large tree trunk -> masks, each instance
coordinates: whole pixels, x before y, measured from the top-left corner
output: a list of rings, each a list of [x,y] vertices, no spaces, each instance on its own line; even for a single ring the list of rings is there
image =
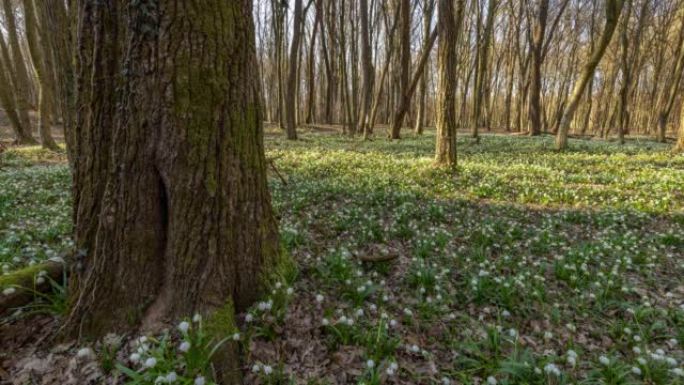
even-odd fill
[[[568,104],[564,111],[556,138],[556,149],[561,150],[567,149],[567,137],[570,126],[589,79],[594,76],[594,72],[602,58],[617,26],[625,0],[606,0],[606,22],[599,42],[582,71],[576,82]]]
[[[436,163],[452,167],[456,165],[457,155],[456,145],[457,135],[456,107],[455,103],[456,97],[457,67],[456,44],[465,7],[465,0],[458,0],[458,15],[454,16],[454,0],[439,0],[438,20],[439,30],[438,61],[438,84],[436,108],[436,144],[435,159]]]
[[[267,186],[259,89],[251,1],[206,0],[200,5],[193,1],[143,1],[136,5],[121,6],[119,2],[79,1],[78,120],[74,131],[79,143],[70,148],[74,158],[73,181],[76,248],[83,251],[71,277],[72,305],[66,329],[82,336],[96,337],[169,321],[198,312],[207,315],[210,321],[214,312],[242,311],[257,298],[271,267],[279,261],[278,235]],[[237,367],[233,360],[224,364]]]

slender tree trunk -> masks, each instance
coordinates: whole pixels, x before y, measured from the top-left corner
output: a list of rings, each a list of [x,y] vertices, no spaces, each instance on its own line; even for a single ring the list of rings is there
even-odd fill
[[[606,0],[606,21],[602,35],[596,49],[592,52],[590,57],[577,80],[569,102],[565,110],[556,138],[556,149],[563,150],[567,148],[567,142],[568,132],[583,93],[589,80],[594,74],[595,69],[601,60],[612,37],[618,23],[619,19],[625,0]]]
[[[127,3],[80,0],[79,4],[78,119],[75,128],[78,145],[68,150],[74,153],[73,183],[76,248],[83,251],[70,277],[71,307],[65,330],[91,339],[112,332],[126,332],[142,326],[156,329],[164,321],[173,321],[197,312],[205,316],[205,326],[220,340],[235,327],[226,322],[253,303],[279,259],[278,235],[267,186],[257,65],[251,1],[205,0],[201,6],[190,0]],[[240,383],[236,345],[227,343],[218,358],[220,384]]]
[[[45,38],[38,36],[36,13],[33,0],[23,0],[25,31],[33,65],[38,79],[39,87],[39,129],[41,141],[43,147],[54,151],[59,150],[59,147],[52,137],[51,130],[52,121],[51,120],[52,106],[54,102],[54,85],[52,81],[53,75],[50,68],[50,62],[45,60],[45,48],[41,41]]]
[[[314,123],[315,117],[316,91],[315,76],[315,56],[316,36],[322,17],[322,12],[318,5],[322,0],[316,0],[316,14],[309,48],[308,59],[308,69],[307,73],[308,77],[307,83],[308,87],[308,96],[307,113],[305,121],[308,124]]]
[[[32,132],[32,127],[29,114],[31,108],[30,97],[30,81],[24,58],[20,46],[16,20],[11,0],[3,0],[2,3],[6,24],[10,56],[7,49],[3,48],[3,53],[6,69],[10,72],[15,100],[16,110],[21,124],[20,128],[22,131],[20,142],[27,144],[33,144],[37,143],[33,137]]]
[[[405,93],[400,100],[397,108],[394,113],[392,121],[390,139],[400,139],[400,130],[405,116],[410,106],[411,99],[430,55],[430,52],[437,38],[439,24],[437,25],[428,38],[428,43],[422,53],[417,65],[411,81]]]
[[[457,150],[456,143],[457,139],[456,102],[457,64],[456,45],[465,7],[465,0],[458,0],[457,8],[458,14],[454,15],[454,0],[439,0],[438,18],[439,34],[438,57],[438,84],[436,108],[436,140],[435,163],[452,167],[456,165],[457,157]]]
[[[663,107],[658,116],[658,127],[657,140],[664,143],[666,140],[666,134],[667,122],[672,110],[682,77],[684,74],[684,24],[682,24],[679,37],[678,54],[672,74],[672,80],[665,90],[667,98]],[[684,16],[684,10],[682,13]]]
[[[395,0],[397,6],[400,10],[399,33],[400,38],[394,42],[399,45],[398,49],[399,53],[396,57],[396,69],[397,76],[395,85],[397,86],[396,91],[394,94],[396,106],[395,111],[402,108],[403,101],[408,93],[410,78],[410,47],[411,11],[410,0]],[[400,115],[401,120],[397,122],[396,119],[400,117],[395,113],[392,117],[390,136],[391,139],[399,139],[401,127],[403,126],[406,111]],[[408,104],[404,108],[408,109]]]
[[[418,108],[414,131],[418,135],[422,135],[425,124],[426,116],[426,97],[428,85],[428,71],[424,71],[419,84]],[[434,0],[425,0],[423,6],[423,22],[422,26],[423,42],[423,50],[428,42],[428,38],[432,21],[432,17],[434,9]],[[453,70],[457,70],[455,66]]]
[[[681,105],[679,128],[678,139],[675,147],[675,151],[682,152],[684,151],[684,103],[681,104]]]
[[[286,131],[287,139],[292,140],[297,140],[296,121],[296,94],[297,86],[298,60],[299,47],[301,38],[302,22],[302,0],[294,0],[294,7],[293,35],[290,47],[289,72],[287,83],[287,95],[285,99]]]
[[[532,64],[530,73],[531,77],[529,92],[529,105],[530,135],[535,136],[540,135],[542,130],[541,91],[541,87],[542,77],[541,70],[543,62],[542,52],[546,31],[546,27],[548,12],[548,4],[549,0],[541,0],[539,7],[536,11],[537,13],[530,35],[530,51],[532,58]]]

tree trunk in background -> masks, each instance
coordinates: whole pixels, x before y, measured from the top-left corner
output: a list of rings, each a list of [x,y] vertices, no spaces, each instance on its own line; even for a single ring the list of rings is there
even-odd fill
[[[414,131],[418,135],[422,135],[426,119],[426,98],[428,83],[428,71],[424,71],[419,84],[418,108]],[[423,25],[422,23],[423,50],[428,42],[428,41],[434,8],[434,0],[425,0],[423,7]]]
[[[435,160],[437,164],[452,167],[456,165],[457,157],[457,136],[456,99],[457,68],[458,62],[456,51],[456,45],[465,7],[465,0],[458,0],[458,14],[454,15],[454,0],[439,0],[438,15],[439,19],[438,72],[438,83],[436,109],[436,147]]]
[[[38,36],[38,31],[36,13],[33,0],[24,0],[23,2],[25,31],[34,69],[38,79],[39,87],[39,129],[42,146],[47,149],[54,150],[59,150],[59,147],[54,140],[51,133],[52,120],[51,116],[53,108],[55,87],[53,82],[54,76],[52,72],[50,60],[46,60],[45,47],[43,43],[44,36]]]
[[[31,136],[27,136],[17,113],[15,100],[12,94],[12,88],[8,86],[2,86],[0,89],[0,105],[5,112],[12,128],[15,139],[15,143],[20,144],[32,144],[36,142]],[[0,52],[0,84],[5,85],[11,84],[7,75],[9,73],[6,69],[6,63],[2,54]],[[2,44],[2,37],[0,33],[0,44]]]
[[[678,53],[677,60],[672,73],[672,80],[665,89],[665,94],[667,98],[663,107],[658,116],[658,124],[657,141],[664,143],[666,140],[666,134],[667,122],[671,113],[683,74],[684,74],[684,22],[680,28],[679,39],[679,43],[676,52]],[[681,14],[684,15],[684,10]]]
[[[399,55],[397,55],[395,64],[398,69],[397,76],[395,79],[397,90],[395,94],[395,101],[398,105],[395,109],[400,108],[404,98],[408,95],[410,76],[410,69],[411,51],[410,53],[411,9],[410,0],[396,0],[395,3],[400,8],[399,31],[399,39],[394,41],[399,45]],[[404,112],[400,117],[396,113],[393,117],[390,134],[390,139],[399,139],[401,127],[403,126],[405,114]],[[401,121],[396,121],[399,117]]]
[[[7,34],[9,47],[9,53],[6,46],[2,48],[6,69],[13,85],[13,89],[17,114],[21,123],[20,128],[22,131],[20,142],[24,144],[35,144],[38,142],[33,138],[32,131],[32,127],[29,115],[29,110],[31,109],[30,96],[30,81],[26,64],[20,46],[16,21],[11,1],[7,0],[3,0],[3,12],[5,17]]]
[[[680,117],[678,135],[678,139],[675,148],[676,151],[683,152],[684,150],[684,103],[681,104],[680,113]]]
[[[411,82],[400,100],[392,119],[390,139],[400,139],[400,129],[405,116],[410,106],[411,99],[424,70],[432,49],[436,40],[438,33],[439,25],[437,25],[428,39],[428,43],[425,47],[417,64]]]
[[[370,115],[370,111],[373,95],[374,70],[372,63],[370,41],[370,28],[369,19],[368,0],[360,0],[359,4],[360,8],[361,40],[361,55],[362,89],[362,97],[358,122],[359,131],[366,133]]]
[[[484,101],[487,96],[485,95],[489,80],[487,75],[488,69],[489,49],[494,27],[495,15],[499,0],[488,0],[488,4],[486,17],[487,17],[484,29],[478,39],[477,50],[476,67],[473,98],[474,96],[473,120],[472,137],[479,140],[479,127],[488,125],[487,119],[484,117],[483,108]],[[479,33],[483,16],[481,12],[478,16],[478,24],[477,28]]]
[[[287,82],[287,94],[285,100],[286,131],[287,139],[292,140],[297,140],[296,123],[296,93],[297,87],[298,59],[299,47],[301,38],[302,24],[302,0],[295,0],[294,5],[293,38],[290,46],[289,67],[289,72]]]
[[[315,54],[316,38],[318,30],[322,17],[322,13],[320,7],[317,5],[322,1],[318,0],[316,3],[316,14],[309,48],[308,59],[308,64],[307,75],[308,79],[307,83],[308,87],[308,99],[307,112],[305,120],[306,124],[312,124],[315,120],[316,89],[315,78]]]
[[[563,150],[567,148],[567,140],[568,132],[583,93],[590,78],[594,76],[594,72],[602,58],[610,41],[618,23],[625,0],[606,0],[606,22],[599,42],[596,48],[592,53],[588,61],[585,65],[576,83],[563,116],[556,138],[556,149]]]
[[[542,54],[548,14],[548,6],[549,0],[540,0],[539,8],[536,11],[536,18],[530,23],[533,23],[532,30],[529,34],[530,44],[531,61],[529,97],[529,113],[530,129],[529,134],[533,136],[540,135],[542,130],[542,121],[541,117],[542,113],[541,100],[542,75],[543,53]]]
[[[111,332],[133,331],[141,325],[155,329],[164,321],[172,321],[198,312],[206,316],[206,325],[210,328],[214,314],[228,318],[252,305],[279,256],[278,232],[267,189],[257,63],[251,1],[205,0],[201,5],[189,0],[164,0],[121,6],[119,2],[79,1],[78,121],[75,130],[80,143],[72,149],[76,157],[73,171],[76,249],[84,251],[71,276],[70,290],[72,306],[65,330],[93,339]],[[220,373],[219,384],[238,384],[239,363],[235,356],[219,358],[226,371]],[[223,324],[223,334],[231,327]]]

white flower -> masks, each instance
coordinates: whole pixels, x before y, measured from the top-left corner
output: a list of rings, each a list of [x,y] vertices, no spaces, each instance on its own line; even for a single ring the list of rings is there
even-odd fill
[[[567,362],[570,366],[574,367],[576,364],[576,357],[574,356],[568,356],[567,358]]]
[[[366,365],[367,367],[372,369],[373,367],[374,369],[375,363],[372,359],[368,359],[370,360],[367,360]]]
[[[675,369],[671,369],[672,374],[679,377],[684,377],[684,370],[681,368],[673,368]]]
[[[510,317],[511,313],[507,310],[504,310],[502,311],[502,315],[505,319],[506,318]]]
[[[561,373],[559,368],[553,363],[547,363],[549,364],[545,365],[544,370],[547,374],[551,374],[556,376],[560,376]]]
[[[677,365],[677,360],[671,357],[667,357],[666,360],[666,361],[668,365],[673,367]]]
[[[323,326],[327,326],[331,323],[330,322],[327,318],[323,318],[321,322]]]
[[[77,357],[82,358],[90,358],[94,357],[94,352],[89,347],[85,347],[78,350],[77,355]]]
[[[204,377],[200,376],[197,376],[194,381],[194,385],[205,385],[206,381]]]
[[[153,357],[151,357],[147,359],[144,364],[146,368],[153,368],[157,363],[156,359]]]
[[[294,289],[290,287],[288,287],[286,291],[287,295],[292,295],[294,293]]]
[[[641,341],[641,337],[639,335],[635,335],[634,334],[633,339],[635,342],[639,342]]]
[[[641,349],[639,347],[635,346],[632,349],[632,351],[636,354],[641,354]]]
[[[549,340],[553,338],[553,333],[549,332],[551,331],[546,331],[544,334],[544,338],[545,340]]]
[[[178,328],[181,332],[185,333],[189,330],[190,324],[186,321],[182,321],[178,326]]]
[[[642,358],[644,357],[639,357],[638,359],[637,357],[637,362],[642,365],[646,365],[647,363],[646,359]]]
[[[631,370],[632,373],[638,376],[642,373],[640,368],[635,366],[636,367],[632,367]]]
[[[363,309],[359,309],[361,308],[357,309],[355,313],[356,317],[362,317],[364,314]]]
[[[420,350],[418,346],[414,344],[410,348],[411,352],[417,353]]]
[[[182,352],[188,352],[191,347],[191,346],[190,342],[186,341],[183,341],[179,346],[179,350]]]
[[[610,365],[610,359],[607,357],[603,355],[599,357],[599,361],[602,365],[606,366]]]
[[[391,319],[389,325],[390,323],[390,327],[394,328],[398,326],[398,322],[394,319]]]
[[[241,333],[237,332],[232,335],[232,339],[235,341],[239,341],[240,339],[240,334]]]
[[[571,349],[567,351],[567,355],[568,357],[572,357],[577,358],[578,355],[577,354],[574,350]]]
[[[165,378],[168,383],[173,383],[173,382],[177,381],[177,373],[172,371],[167,374]]]
[[[321,294],[317,294],[316,296],[316,300],[319,304],[320,303],[324,301],[324,296]]]
[[[396,371],[398,368],[398,364],[395,362],[391,362],[389,366],[391,369]]]
[[[247,323],[251,323],[253,321],[253,317],[251,313],[250,315],[249,313],[245,316],[245,320]]]
[[[450,379],[446,377],[442,377],[441,379],[442,385],[449,385],[451,384],[451,380]]]
[[[272,367],[268,365],[264,365],[263,368],[263,370],[266,375],[270,375],[273,371]]]
[[[512,328],[510,329],[509,330],[509,336],[513,338],[516,338],[518,334],[517,330]]]
[[[17,290],[13,287],[11,287],[4,289],[2,292],[3,295],[8,296],[9,296],[15,293],[16,291]]]
[[[129,358],[132,362],[137,363],[140,361],[141,357],[142,356],[138,353],[132,353]]]
[[[487,384],[490,385],[496,385],[497,383],[497,381],[495,377],[491,376],[490,375],[487,379]]]
[[[202,318],[200,314],[198,313],[196,313],[193,317],[192,321],[198,323],[196,322],[200,322]]]
[[[258,373],[260,371],[260,367],[259,364],[255,364],[256,365],[253,365],[251,370],[253,371],[251,372]]]

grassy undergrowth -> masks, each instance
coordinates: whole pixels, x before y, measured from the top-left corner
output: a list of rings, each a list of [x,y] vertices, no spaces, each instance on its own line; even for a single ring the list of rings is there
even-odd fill
[[[308,134],[296,143],[268,136],[266,150],[288,182],[271,178],[273,203],[279,215],[282,241],[301,265],[298,282],[274,286],[273,293],[243,316],[241,340],[247,359],[248,381],[276,385],[293,380],[313,384],[346,382],[370,384],[388,383],[541,384],[684,384],[684,278],[684,157],[671,154],[666,147],[649,141],[631,142],[624,146],[596,141],[571,141],[573,151],[560,154],[552,150],[552,139],[485,135],[479,145],[459,137],[459,166],[455,175],[432,165],[433,137],[408,138],[398,142],[379,140],[364,142],[336,135]],[[70,246],[70,183],[67,167],[26,151],[7,154],[0,172],[0,261],[6,271],[67,251]],[[397,256],[389,262],[363,263],[360,258]]]

